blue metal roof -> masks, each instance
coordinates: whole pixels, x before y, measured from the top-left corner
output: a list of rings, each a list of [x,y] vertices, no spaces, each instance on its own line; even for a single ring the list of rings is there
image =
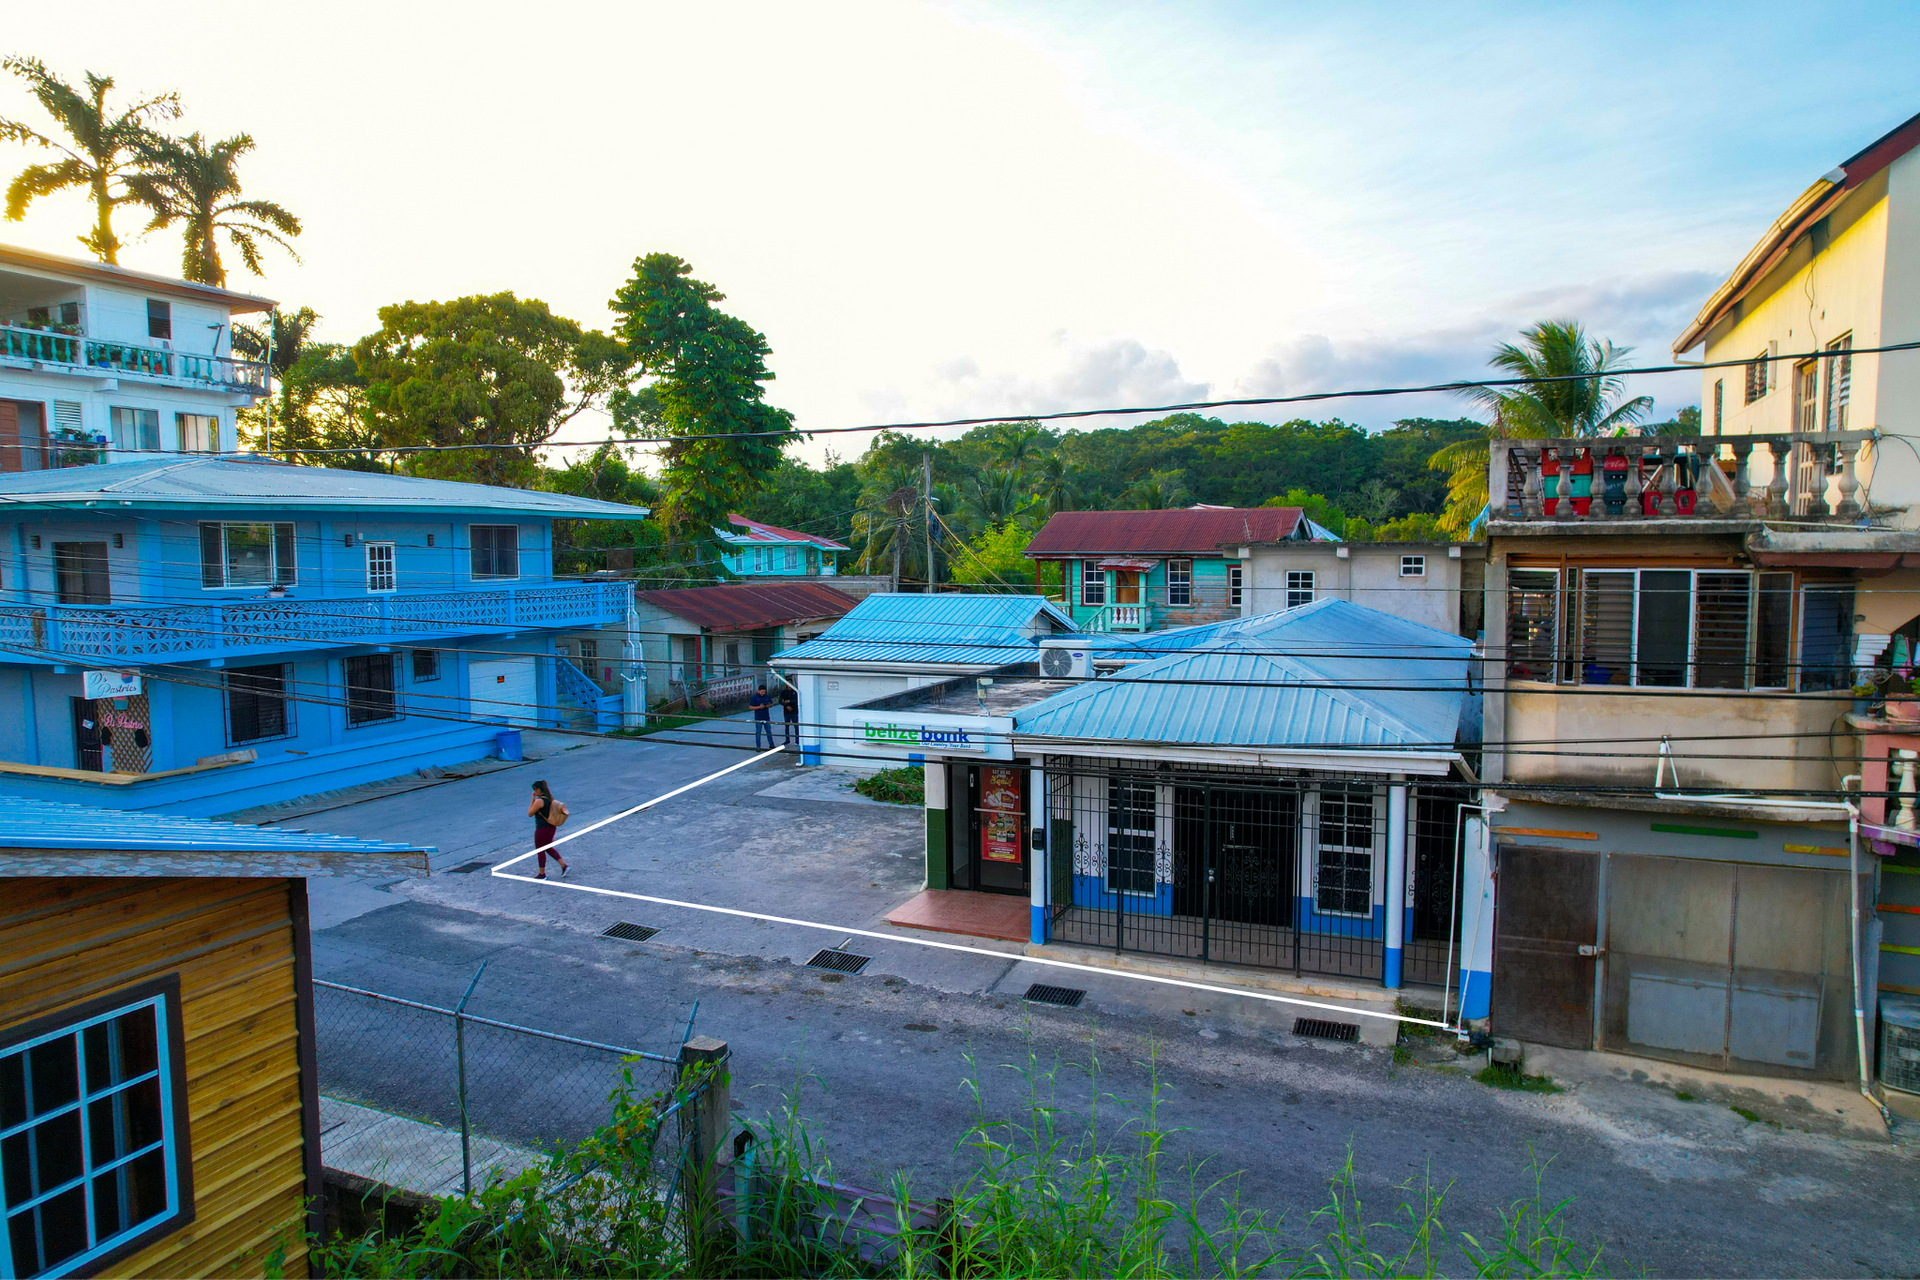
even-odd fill
[[[424,846],[278,828],[260,827],[146,811],[112,809],[0,795],[0,847],[46,849],[103,849],[208,852],[261,852],[293,855],[332,853],[392,854],[431,851]]]
[[[1143,636],[1140,641],[1169,648],[1198,639],[1197,646],[1147,661],[1024,707],[1013,715],[1016,734],[1044,737],[1210,745],[1451,750],[1456,739],[1472,641],[1346,601],[1328,599],[1295,609],[1209,626]]]
[[[1073,634],[1076,629],[1069,615],[1038,595],[936,594],[879,593],[868,596],[814,640],[774,655],[775,664],[816,661],[929,665],[993,666],[1032,661],[1038,650],[1036,634]]]
[[[146,459],[0,475],[0,502],[13,509],[86,508],[103,510],[148,508],[191,509],[263,507],[281,511],[347,509],[498,512],[532,516],[618,520],[644,520],[650,509],[556,493],[366,472],[207,456]]]

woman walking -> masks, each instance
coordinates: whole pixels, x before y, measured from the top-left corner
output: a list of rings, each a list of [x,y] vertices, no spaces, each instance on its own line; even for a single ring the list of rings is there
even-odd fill
[[[556,849],[550,849],[557,836],[557,830],[568,817],[567,806],[553,797],[546,781],[538,780],[532,783],[532,793],[527,812],[534,820],[539,871],[535,879],[546,879],[546,861],[550,851],[564,877],[569,865]]]

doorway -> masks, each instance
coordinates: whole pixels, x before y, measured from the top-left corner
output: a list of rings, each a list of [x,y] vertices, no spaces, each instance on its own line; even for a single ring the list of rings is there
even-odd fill
[[[96,700],[74,697],[71,701],[77,769],[104,773],[112,733],[102,721]]]
[[[1492,1026],[1495,1034],[1561,1047],[1590,1050],[1594,1044],[1594,984],[1599,922],[1600,858],[1591,854],[1501,846],[1496,869],[1499,907],[1495,919]]]
[[[57,602],[63,604],[104,605],[111,604],[109,560],[106,542],[54,542],[53,547]]]
[[[1029,890],[1029,772],[1025,764],[1013,763],[1001,765],[965,765],[967,780],[967,885],[979,891],[1025,895]]]

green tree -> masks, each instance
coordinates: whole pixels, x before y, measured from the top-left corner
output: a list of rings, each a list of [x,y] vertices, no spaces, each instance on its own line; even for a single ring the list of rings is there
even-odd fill
[[[1033,590],[1035,580],[1033,563],[1023,555],[1033,535],[1017,521],[1009,520],[997,526],[991,526],[952,550],[950,575],[953,582],[993,591],[1026,592]]]
[[[366,386],[350,351],[341,344],[314,341],[311,335],[320,318],[310,307],[272,312],[268,325],[234,325],[233,350],[247,359],[267,360],[271,335],[272,396],[239,411],[237,421],[241,442],[257,450],[269,449],[268,429],[271,424],[273,456],[298,463],[364,471],[388,470],[393,463],[377,449],[380,442],[367,421]]]
[[[1179,470],[1156,470],[1128,487],[1120,498],[1125,509],[1154,510],[1172,509],[1184,505],[1191,497]]]
[[[655,521],[556,520],[554,526],[555,571],[588,573],[625,567],[610,560],[610,551],[632,551],[631,566],[639,577],[650,580],[679,580],[689,577]],[[535,486],[543,490],[633,506],[654,507],[659,499],[659,487],[644,471],[632,466],[621,445],[608,440],[586,456],[542,471]]]
[[[1640,422],[1652,409],[1651,396],[1621,400],[1631,349],[1588,337],[1581,324],[1571,319],[1542,321],[1521,332],[1521,344],[1501,343],[1489,361],[1496,372],[1510,378],[1539,379],[1518,387],[1475,387],[1461,393],[1490,412],[1492,421],[1481,440],[1454,443],[1432,454],[1428,466],[1449,475],[1448,503],[1441,524],[1454,536],[1464,536],[1488,502],[1487,476],[1489,457],[1486,441],[1493,438],[1545,438],[1596,436]]]
[[[896,590],[903,577],[921,576],[925,569],[925,504],[923,500],[921,468],[884,454],[868,472],[855,522],[855,535],[864,542],[859,562],[862,572],[891,574]]]
[[[988,429],[987,443],[994,459],[1000,467],[1016,475],[1023,475],[1045,448],[1053,443],[1053,435],[1034,421],[1002,423]]]
[[[791,457],[782,457],[764,489],[736,506],[736,510],[750,518],[852,544],[854,518],[860,503],[861,479],[854,464],[840,460],[829,449],[822,466],[816,469]]]
[[[544,302],[502,293],[438,302],[392,304],[379,310],[381,329],[357,342],[351,354],[365,387],[367,421],[383,444],[402,446],[484,446],[411,454],[407,469],[416,475],[526,488],[538,476],[537,449],[562,426],[604,396],[627,362],[617,343],[553,313]]]
[[[711,285],[692,278],[690,264],[672,254],[653,253],[636,261],[633,274],[609,304],[618,318],[615,330],[634,374],[649,380],[643,387],[617,389],[610,400],[617,428],[631,435],[642,429],[666,436],[661,474],[663,523],[679,541],[694,543],[701,558],[719,564],[720,547],[714,530],[725,527],[728,515],[757,496],[773,477],[787,443],[795,439],[791,414],[765,402],[766,385],[775,377],[765,364],[771,351],[764,336],[743,321],[715,307],[726,296]]]
[[[224,288],[228,275],[219,251],[219,238],[223,233],[252,274],[263,275],[261,251],[264,244],[276,245],[298,260],[290,240],[302,232],[300,220],[281,205],[268,200],[244,199],[236,167],[238,159],[256,146],[251,136],[243,134],[209,144],[197,131],[177,140],[151,137],[140,145],[144,169],[126,179],[129,198],[150,210],[149,231],[179,226],[183,233],[182,274],[188,280]]]
[[[1303,488],[1293,488],[1260,504],[1267,507],[1300,507],[1306,517],[1338,536],[1344,537],[1348,521],[1345,511],[1331,499]]]
[[[14,177],[6,193],[6,217],[19,222],[35,199],[69,189],[84,189],[95,211],[94,229],[78,239],[89,251],[108,264],[116,264],[120,243],[111,227],[114,210],[130,200],[128,183],[139,163],[145,146],[154,140],[150,122],[179,117],[178,93],[165,93],[118,108],[109,108],[106,101],[116,82],[88,71],[84,91],[57,77],[36,57],[7,57],[0,67],[20,78],[63,136],[61,141],[18,121],[0,117],[0,137],[57,153],[61,158],[49,164],[29,165]]]
[[[955,514],[962,528],[972,534],[1010,522],[1024,522],[1035,507],[1015,470],[994,468],[968,476],[957,486],[958,508]]]
[[[1047,456],[1041,463],[1035,481],[1036,497],[1048,517],[1063,511],[1074,510],[1081,497],[1081,469],[1057,454]]]

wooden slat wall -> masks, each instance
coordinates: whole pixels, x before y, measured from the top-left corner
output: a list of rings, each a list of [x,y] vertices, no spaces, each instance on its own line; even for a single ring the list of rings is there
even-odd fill
[[[106,1275],[259,1276],[274,1249],[286,1248],[285,1275],[305,1276],[303,1158],[295,1004],[293,939],[288,883],[281,879],[60,879],[0,880],[0,1006],[11,1025],[150,978],[177,972],[181,979],[196,1216],[188,1226],[111,1266]]]

